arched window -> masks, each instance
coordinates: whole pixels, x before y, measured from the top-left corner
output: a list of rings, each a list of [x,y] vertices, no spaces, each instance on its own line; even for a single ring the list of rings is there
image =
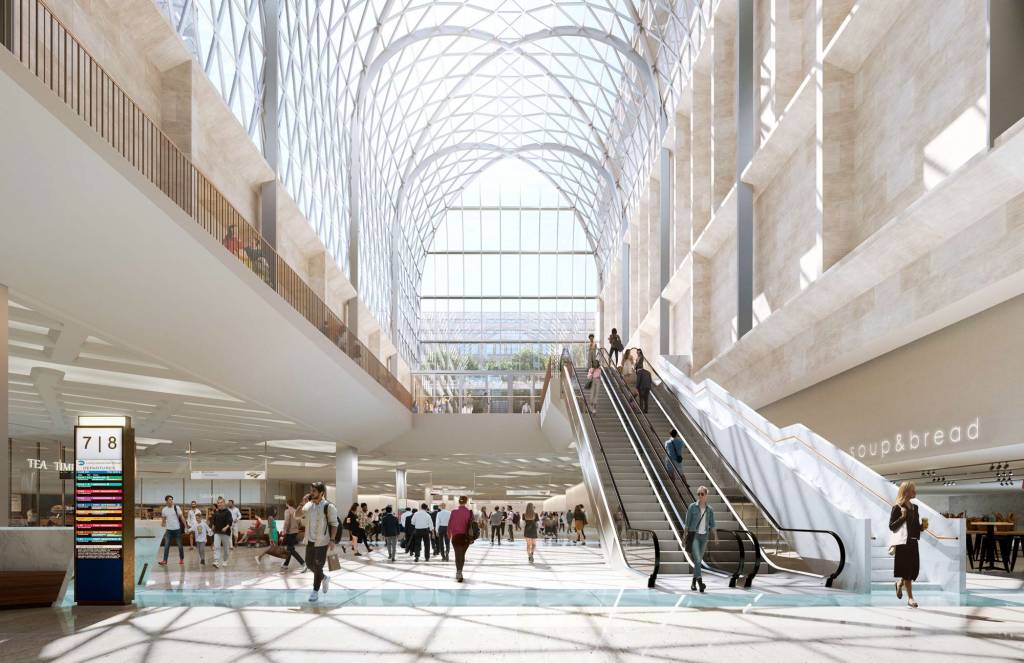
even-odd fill
[[[596,326],[597,271],[594,253],[575,210],[548,179],[525,162],[507,158],[492,165],[470,184],[446,211],[436,231],[424,265],[420,305],[420,365],[426,370],[544,370],[547,358],[564,343],[581,343]]]

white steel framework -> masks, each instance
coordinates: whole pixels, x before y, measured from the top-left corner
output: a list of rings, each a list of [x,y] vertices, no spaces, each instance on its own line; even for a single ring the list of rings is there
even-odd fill
[[[496,161],[513,156],[530,164],[562,194],[584,230],[601,278],[606,277],[622,240],[622,230],[655,163],[667,116],[690,72],[709,18],[709,0],[157,0],[255,140],[260,141],[260,103],[278,104],[279,176],[373,313],[408,360],[415,361],[418,341],[420,284],[426,256],[436,230],[465,187]],[[261,24],[266,12],[277,12],[280,27],[278,99],[247,97],[247,89],[262,90],[259,66]]]

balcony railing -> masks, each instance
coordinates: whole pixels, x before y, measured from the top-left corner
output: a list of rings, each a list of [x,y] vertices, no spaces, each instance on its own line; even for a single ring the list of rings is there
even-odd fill
[[[408,407],[412,405],[412,394],[357,337],[228,201],[203,173],[191,162],[108,74],[41,0],[0,0],[0,40],[8,51],[125,159],[240,261],[396,398]]]
[[[542,404],[545,373],[538,371],[485,371],[442,371],[418,372],[413,374],[415,411],[422,413],[449,414],[470,414],[491,413],[530,414],[539,412]]]

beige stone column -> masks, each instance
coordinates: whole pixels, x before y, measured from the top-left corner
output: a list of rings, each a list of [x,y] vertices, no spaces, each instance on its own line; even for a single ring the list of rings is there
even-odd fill
[[[8,349],[8,288],[0,283],[0,377],[0,436],[4,443],[0,449],[0,527],[9,526],[11,496],[10,427],[8,403],[9,394],[8,379],[9,370]]]

